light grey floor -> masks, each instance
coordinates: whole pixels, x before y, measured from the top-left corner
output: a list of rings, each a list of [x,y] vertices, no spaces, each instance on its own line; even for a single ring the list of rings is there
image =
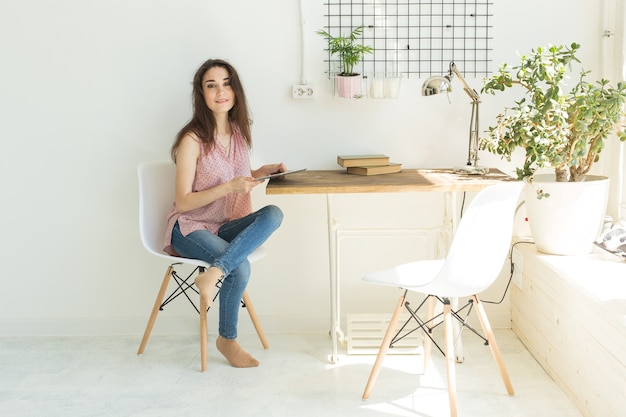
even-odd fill
[[[362,401],[361,396],[375,356],[341,355],[338,364],[328,363],[329,337],[322,334],[267,334],[271,348],[264,352],[254,334],[240,336],[241,344],[262,362],[256,369],[237,369],[230,367],[216,351],[212,336],[209,345],[208,372],[199,372],[198,337],[152,337],[143,356],[135,355],[140,337],[64,338],[0,338],[0,416],[66,417],[71,416],[226,416],[230,417],[273,416],[305,417],[310,416],[405,416],[432,417],[449,415],[443,358],[434,352],[432,364],[422,376],[421,356],[388,356],[370,400]],[[551,380],[510,330],[499,330],[496,335],[516,391],[515,397],[507,395],[490,352],[476,337],[464,337],[466,360],[457,366],[459,415],[463,417],[582,417],[574,406]]]

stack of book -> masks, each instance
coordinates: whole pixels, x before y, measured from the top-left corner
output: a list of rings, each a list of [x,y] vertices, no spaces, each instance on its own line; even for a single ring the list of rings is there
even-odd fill
[[[397,163],[390,163],[388,156],[380,154],[376,154],[372,155],[341,155],[337,157],[337,163],[341,166],[347,168],[347,172],[351,174],[364,175],[378,175],[383,174],[396,173],[401,171],[401,164]]]

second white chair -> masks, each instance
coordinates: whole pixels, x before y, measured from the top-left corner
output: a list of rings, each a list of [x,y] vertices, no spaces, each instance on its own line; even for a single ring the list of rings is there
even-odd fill
[[[388,349],[408,331],[423,331],[425,335],[424,342],[424,370],[429,361],[433,342],[445,356],[446,363],[450,411],[452,417],[457,416],[454,340],[452,325],[454,318],[461,323],[462,329],[466,328],[483,338],[490,348],[508,393],[513,396],[514,392],[508,373],[478,294],[488,288],[498,277],[510,248],[515,210],[524,183],[515,181],[498,184],[479,191],[470,204],[460,221],[445,259],[413,262],[366,275],[363,280],[368,282],[401,288],[402,292],[397,303],[363,394],[363,399],[369,398]],[[446,346],[441,349],[433,339],[432,330],[443,323]],[[406,300],[408,291],[424,294],[425,298],[414,310]],[[467,317],[475,309],[483,331],[482,336],[468,324]],[[467,303],[457,311],[452,311],[450,299],[454,297],[469,297]],[[409,320],[396,331],[401,312],[406,309],[409,314]],[[436,301],[443,303],[443,313],[434,316]],[[427,308],[425,318],[419,317],[417,313],[423,305]],[[415,327],[410,326],[412,321]]]

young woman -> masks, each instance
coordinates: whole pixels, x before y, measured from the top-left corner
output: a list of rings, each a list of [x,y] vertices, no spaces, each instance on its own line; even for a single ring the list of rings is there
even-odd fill
[[[174,206],[169,215],[165,246],[167,253],[203,260],[213,265],[197,277],[195,282],[200,292],[200,306],[205,309],[211,304],[215,285],[219,279],[223,279],[219,296],[219,335],[216,342],[217,348],[233,367],[256,367],[260,363],[241,348],[237,341],[237,326],[241,300],[250,276],[250,265],[246,258],[269,237],[281,224],[283,215],[278,207],[271,205],[252,213],[250,191],[262,182],[255,178],[287,170],[282,163],[265,165],[255,170],[250,169],[249,152],[251,147],[250,120],[245,94],[236,70],[227,61],[212,59],[205,62],[196,72],[193,82],[193,115],[191,121],[180,130],[171,149],[171,155],[176,164],[176,186]]]

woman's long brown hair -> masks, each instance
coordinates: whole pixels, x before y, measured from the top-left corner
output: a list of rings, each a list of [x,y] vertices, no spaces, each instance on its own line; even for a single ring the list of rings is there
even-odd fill
[[[190,133],[194,134],[203,142],[209,144],[214,144],[214,135],[216,128],[216,121],[213,112],[207,107],[203,93],[202,79],[207,71],[214,67],[220,67],[226,69],[229,75],[231,87],[235,95],[235,102],[232,109],[229,112],[229,120],[238,127],[249,147],[252,146],[250,130],[251,119],[250,119],[246,96],[241,82],[237,72],[233,66],[226,61],[219,59],[209,59],[197,70],[193,80],[193,89],[192,96],[193,112],[192,119],[179,131],[171,148],[171,156],[175,163],[178,148],[184,136]]]

